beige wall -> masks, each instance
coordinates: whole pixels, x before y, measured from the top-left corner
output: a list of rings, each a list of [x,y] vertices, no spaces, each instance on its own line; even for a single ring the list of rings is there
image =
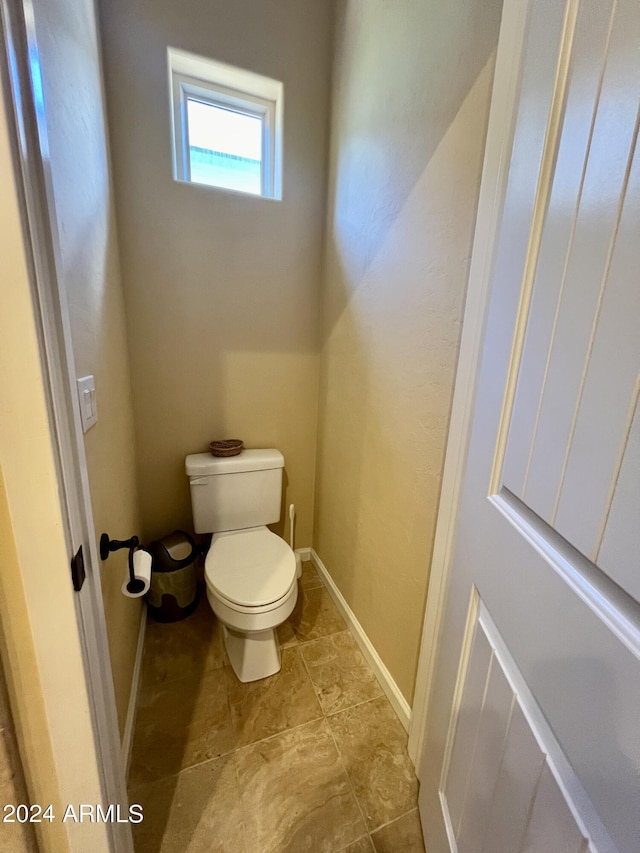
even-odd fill
[[[57,760],[43,695],[46,688],[42,680],[30,622],[29,607],[23,574],[25,563],[20,563],[17,539],[23,538],[23,562],[25,558],[25,538],[34,533],[35,522],[20,516],[20,509],[16,515],[15,501],[21,502],[26,495],[20,493],[20,483],[16,483],[11,497],[8,493],[0,467],[0,652],[3,678],[11,698],[25,779],[19,779],[20,768],[11,735],[2,733],[0,748],[0,789],[1,803],[21,802],[11,795],[10,787],[14,787],[16,797],[28,789],[27,802],[52,803],[56,812],[63,806]],[[66,834],[61,824],[33,824],[42,850],[63,851],[68,849]],[[29,846],[31,839],[14,831],[0,835],[0,852],[21,850],[19,843]],[[40,503],[39,530],[49,532],[58,522],[55,504]],[[5,458],[8,453],[17,457],[16,446],[0,434],[0,451]],[[49,578],[46,593],[50,600],[60,600],[53,593],[60,578]],[[4,708],[0,722],[2,730],[7,724],[8,708]],[[7,387],[4,381],[2,385],[3,400],[7,400]],[[30,580],[32,587],[36,581],[32,568]],[[68,577],[65,570],[64,582],[68,589]],[[57,643],[52,645],[53,652],[60,649]],[[10,503],[14,498],[13,519]],[[0,210],[0,223],[4,220]],[[66,634],[62,641],[69,641]],[[7,476],[11,484],[11,472]]]
[[[94,6],[91,0],[48,0],[38,3],[36,17],[38,41],[41,50],[51,169],[57,217],[63,280],[67,291],[76,375],[95,375],[99,421],[84,435],[96,536],[105,531],[115,538],[125,538],[140,531],[135,478],[135,453],[132,404],[125,332],[124,309],[118,262]],[[140,602],[123,598],[120,591],[126,567],[126,555],[122,552],[111,556],[102,568],[103,595],[120,729],[122,734],[127,710],[140,621]]]
[[[6,659],[6,647],[0,622],[0,798],[0,807],[10,804],[30,803],[30,799],[27,793],[23,768],[18,749],[12,714],[9,702],[2,659]],[[28,823],[3,823],[0,835],[0,853],[35,853],[37,849],[34,826]],[[8,532],[5,528],[6,514],[6,501],[2,500],[0,504],[0,534],[5,538]],[[4,499],[4,488],[0,482],[0,497]]]
[[[325,267],[314,546],[408,701],[412,699],[461,318],[479,184],[492,69],[490,57],[497,43],[500,2],[418,0],[390,3],[379,0],[342,0],[339,5],[334,79],[329,196]]]
[[[297,545],[311,545],[318,370],[317,329],[319,275],[323,221],[332,3],[325,0],[234,0],[193,0],[187,5],[169,0],[106,0],[100,5],[120,241],[132,369],[140,494],[145,533],[149,538],[192,523],[188,484],[184,472],[185,454],[206,449],[211,439],[238,436],[250,447],[277,447],[286,455],[286,504],[295,502],[298,514]],[[174,182],[172,176],[166,54],[169,45],[266,75],[284,82],[284,198],[279,202]]]

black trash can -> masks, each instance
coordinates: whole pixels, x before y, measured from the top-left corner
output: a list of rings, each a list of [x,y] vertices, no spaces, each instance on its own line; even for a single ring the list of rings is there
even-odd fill
[[[150,587],[147,597],[149,614],[158,622],[173,622],[181,620],[194,611],[198,603],[197,571],[196,562],[199,552],[198,546],[191,536],[184,531],[176,530],[161,539],[152,542],[146,547],[152,556],[152,570]]]

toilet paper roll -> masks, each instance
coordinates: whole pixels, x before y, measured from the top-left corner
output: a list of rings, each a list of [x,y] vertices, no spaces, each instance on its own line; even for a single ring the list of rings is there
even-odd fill
[[[135,581],[131,582],[128,570],[122,588],[123,595],[130,598],[137,598],[141,597],[148,591],[150,586],[152,559],[151,554],[142,549],[137,549],[133,555],[133,564]]]

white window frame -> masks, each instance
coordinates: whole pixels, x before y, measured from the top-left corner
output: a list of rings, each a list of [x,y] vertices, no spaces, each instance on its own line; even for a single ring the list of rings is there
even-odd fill
[[[262,145],[261,196],[265,198],[282,199],[282,164],[283,86],[281,82],[245,70],[169,47],[167,52],[168,60],[174,180],[191,183],[187,100],[192,99],[221,108],[260,118],[262,123]],[[235,192],[242,191],[202,184],[213,189]]]

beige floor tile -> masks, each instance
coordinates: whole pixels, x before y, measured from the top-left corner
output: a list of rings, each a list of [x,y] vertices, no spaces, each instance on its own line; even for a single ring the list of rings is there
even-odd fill
[[[274,735],[322,716],[322,712],[309,676],[305,668],[297,648],[282,650],[282,667],[280,672],[268,678],[248,683],[240,683],[231,667],[224,667],[227,685],[232,725],[237,746],[244,746]]]
[[[299,642],[292,625],[287,619],[284,623],[277,627],[276,631],[279,644],[281,649],[290,648],[299,644]]]
[[[141,803],[144,811],[144,822],[132,826],[136,853],[240,853],[253,853],[246,848],[240,792],[237,777],[235,756],[231,755],[210,761],[172,776],[131,791],[131,802]]]
[[[152,781],[230,751],[236,747],[236,739],[230,718],[224,669],[214,669],[207,672],[168,682],[153,689],[149,688],[142,694],[138,709],[130,775],[133,784]]]
[[[362,818],[325,720],[318,720],[236,752],[239,782],[242,793],[249,850],[262,853],[335,853],[366,833]]]
[[[346,629],[346,625],[326,590],[323,587],[299,591],[298,602],[289,620],[300,642],[304,642],[337,633]]]
[[[386,698],[382,697],[334,714],[328,720],[358,800],[371,831],[401,816],[417,805],[417,782],[413,767],[406,751],[407,736]]]
[[[302,574],[299,580],[299,597],[301,597],[304,590],[314,589],[323,587],[323,583],[311,561],[302,563]],[[279,644],[281,648],[289,648],[298,645],[299,641],[291,621],[288,618],[283,624],[277,627],[276,631],[278,638]]]
[[[145,805],[145,822],[135,829],[136,853],[211,850],[238,853],[370,853],[401,850],[411,853],[423,850],[416,810],[417,784],[406,751],[406,735],[311,563],[304,563],[296,611],[277,631],[282,653],[282,671],[267,679],[242,685],[228,665],[220,627],[204,596],[197,611],[185,621],[166,625],[150,623],[145,644],[144,683],[139,704],[131,769],[132,799]]]
[[[197,609],[187,618],[175,623],[159,623],[149,619],[146,630],[142,679],[142,689],[175,679],[221,667],[226,663],[221,626],[211,609],[203,590]]]
[[[323,583],[314,565],[309,561],[302,562],[302,574],[300,580],[300,585],[302,589],[310,589],[323,587]]]
[[[338,853],[375,853],[372,841],[368,835],[361,838],[344,848]]]
[[[382,695],[382,690],[349,631],[345,631],[302,644],[300,650],[324,712],[330,714],[368,700]]]
[[[417,808],[402,817],[372,833],[373,843],[376,853],[397,853],[401,851],[405,853],[425,853],[425,849],[420,821]]]

